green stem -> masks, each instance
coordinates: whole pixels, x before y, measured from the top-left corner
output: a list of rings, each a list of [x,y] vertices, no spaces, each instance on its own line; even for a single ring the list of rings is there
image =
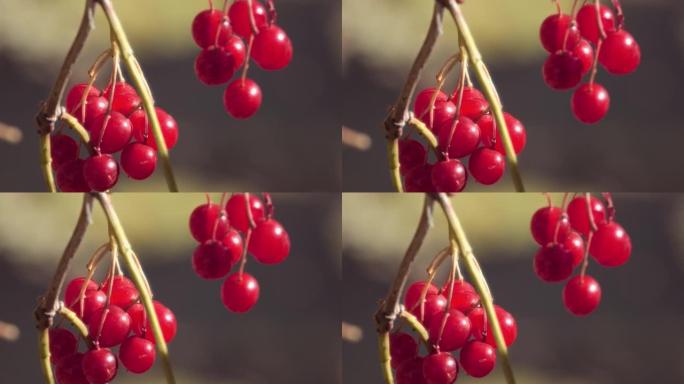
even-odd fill
[[[41,170],[49,192],[55,192],[57,191],[53,173],[52,169],[51,150],[51,146],[50,135],[40,133],[40,148]]]
[[[429,144],[433,150],[438,151],[438,141],[432,132],[422,121],[415,117],[413,117],[409,120],[408,125],[415,129],[417,133],[425,139]]]
[[[394,379],[391,365],[390,344],[390,340],[389,331],[385,331],[378,334],[378,340],[380,360],[383,376],[386,384],[394,384]]]
[[[88,340],[88,336],[89,332],[87,327],[78,316],[75,312],[72,311],[68,308],[62,305],[59,310],[59,314],[73,325],[77,329],[84,340]]]
[[[404,192],[400,172],[399,152],[399,148],[398,137],[397,138],[389,139],[387,143],[388,161],[390,173],[393,185],[397,192]]]
[[[146,80],[142,72],[120,21],[112,5],[110,0],[97,0],[101,6],[108,20],[115,39],[121,50],[122,58],[137,90],[142,98],[143,104],[148,117],[161,161],[169,191],[174,192],[179,192],[175,179],[170,159],[168,150],[166,146],[161,128],[156,112],[153,99]]]
[[[163,367],[166,377],[167,384],[175,384],[175,379],[169,358],[168,348],[163,335],[153,303],[152,298],[147,288],[145,280],[142,270],[138,268],[132,248],[127,236],[110,200],[110,196],[105,193],[98,193],[96,196],[104,211],[117,243],[124,262],[139,293],[151,325],[158,353],[161,357]]]
[[[490,323],[505,377],[508,384],[515,384],[515,380],[512,368],[509,360],[508,351],[493,303],[493,299],[487,285],[484,275],[479,267],[471,246],[468,241],[464,230],[458,218],[448,197],[445,193],[439,193],[437,198],[448,222],[450,234],[456,241],[461,251],[462,258],[469,273],[473,279],[474,285],[480,296],[487,315],[487,319]]]
[[[50,351],[49,328],[44,328],[39,330],[38,344],[40,364],[42,372],[45,379],[45,384],[54,384],[55,381],[50,361]]]
[[[67,123],[68,127],[74,131],[79,137],[82,142],[86,145],[90,147],[90,136],[88,132],[80,123],[77,118],[63,110],[59,118]]]

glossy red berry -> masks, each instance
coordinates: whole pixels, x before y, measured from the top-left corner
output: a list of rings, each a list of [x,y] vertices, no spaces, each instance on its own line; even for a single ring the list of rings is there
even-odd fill
[[[50,135],[51,153],[52,165],[55,169],[67,162],[72,161],[77,159],[79,155],[79,145],[74,139],[67,135],[61,134],[56,134],[51,136]]]
[[[133,137],[139,142],[149,146],[157,150],[156,142],[152,130],[152,125],[148,120],[147,114],[144,110],[140,109],[132,113],[129,118],[133,128]],[[156,114],[158,119],[167,149],[170,150],[175,146],[178,140],[178,127],[177,123],[173,117],[160,107],[155,107]]]
[[[489,108],[489,104],[478,90],[470,87],[465,87],[463,95],[463,100],[461,104],[460,116],[469,118],[475,121],[481,117]],[[452,100],[454,104],[458,105],[458,98],[459,94],[457,89]]]
[[[465,86],[462,93],[463,97],[464,100],[469,99],[478,99],[485,100],[485,97],[481,91],[480,91],[476,88],[468,86]],[[460,88],[456,88],[452,95],[452,99],[457,99],[459,94],[460,94]],[[463,110],[460,112],[463,113]]]
[[[472,377],[479,378],[487,376],[494,368],[496,361],[496,350],[490,345],[480,341],[474,340],[468,342],[463,348],[460,353],[460,364],[465,372]]]
[[[567,205],[567,212],[572,228],[581,234],[588,235],[591,230],[591,222],[589,216],[589,208],[590,206],[592,214],[591,215],[595,225],[604,224],[606,221],[606,213],[604,205],[599,199],[593,196],[589,196],[589,206],[587,206],[587,200],[585,196],[577,196]]]
[[[604,267],[615,267],[623,265],[629,260],[632,247],[630,238],[626,231],[617,222],[610,222],[598,226],[598,230],[594,233],[590,247],[590,253],[595,260]]]
[[[584,258],[585,252],[584,241],[580,234],[574,231],[570,231],[566,237],[562,244],[565,249],[571,253],[573,261],[573,268],[579,266],[582,262]]]
[[[53,328],[49,330],[49,341],[50,361],[54,364],[58,364],[63,359],[77,352],[78,346],[78,341],[75,335],[67,329],[61,328]]]
[[[108,100],[101,96],[88,96],[83,107],[83,104],[70,113],[87,129],[92,126],[93,122],[101,116],[106,114],[109,105]]]
[[[454,309],[450,309],[446,312],[442,312],[434,315],[428,324],[427,328],[429,335],[429,341],[434,345],[438,345],[441,351],[451,352],[463,347],[470,336],[471,332],[471,327],[470,320],[460,311]]]
[[[110,303],[119,307],[125,310],[139,300],[140,295],[139,292],[132,281],[123,276],[114,276],[113,278],[109,278],[104,282],[103,282],[101,290],[107,294],[109,294],[111,287]]]
[[[246,273],[237,272],[228,276],[222,286],[221,296],[224,306],[230,311],[238,313],[243,313],[251,310],[258,300],[259,294],[259,286],[257,280],[252,276]]]
[[[226,208],[230,223],[234,228],[244,233],[250,228],[249,218],[247,212],[247,205],[246,198],[244,193],[236,193],[231,196],[227,203]],[[256,224],[264,220],[265,216],[265,207],[259,198],[253,194],[249,193],[249,201],[250,211],[255,224]]]
[[[402,332],[396,332],[391,334],[390,335],[390,346],[391,366],[395,369],[404,362],[410,359],[415,358],[418,354],[418,345],[415,339],[410,334]]]
[[[220,45],[226,42],[232,34],[232,29],[228,17],[224,18],[224,14],[220,10],[214,9],[207,9],[197,14],[193,20],[192,25],[192,36],[196,44],[201,48],[207,48],[213,45]]]
[[[466,314],[475,307],[479,305],[480,297],[470,284],[462,280],[457,280],[454,284],[451,302],[450,303],[450,308],[454,309]],[[448,298],[449,296],[449,285],[448,281],[441,291],[442,295]]]
[[[404,175],[413,168],[424,165],[427,161],[427,149],[418,141],[410,139],[399,140],[399,157],[401,174]]]
[[[547,246],[541,247],[535,255],[533,264],[535,274],[542,280],[546,282],[558,282],[567,279],[572,273],[574,265],[574,258],[572,253],[560,244],[548,244]]]
[[[267,70],[279,70],[285,68],[291,61],[293,54],[293,47],[290,39],[283,29],[273,24],[271,24],[261,29],[254,39],[251,56],[260,68]]]
[[[113,112],[109,115],[103,115],[94,120],[92,124],[87,127],[90,134],[90,144],[95,148],[100,148],[102,153],[111,154],[115,153],[123,149],[130,140],[132,136],[132,125],[130,120],[120,113]]]
[[[105,154],[90,156],[85,162],[83,166],[83,174],[86,182],[92,190],[100,192],[106,191],[112,188],[118,181],[119,171],[117,162],[111,155]]]
[[[99,290],[93,290],[91,291],[87,291],[83,298],[82,304],[81,306],[81,301],[76,300],[76,301],[68,307],[74,312],[87,324],[93,315],[105,306],[107,298],[105,293]]]
[[[432,181],[432,173],[433,165],[428,163],[424,164],[424,165],[415,167],[406,173],[404,180],[404,188],[406,192],[437,192]]]
[[[153,174],[156,167],[157,159],[156,151],[150,146],[136,142],[132,143],[129,143],[123,150],[121,154],[121,163],[123,171],[131,178],[135,180],[143,180],[149,177]]]
[[[433,133],[439,137],[441,131],[445,131],[450,130],[454,122],[456,115],[456,105],[450,101],[438,101],[434,103],[434,108],[431,116],[429,111],[420,119],[425,123],[427,127],[433,131]]]
[[[62,359],[56,367],[55,375],[58,384],[90,384],[86,378],[83,371],[82,362],[84,354],[77,352]]]
[[[77,301],[83,286],[85,283],[86,287],[85,292],[93,291],[98,290],[98,286],[96,282],[92,279],[88,280],[84,277],[78,277],[73,279],[66,285],[64,297],[64,303],[69,307]]]
[[[465,188],[467,180],[467,173],[465,168],[459,160],[453,159],[438,162],[434,166],[431,173],[432,182],[435,188],[439,192],[460,192]]]
[[[500,180],[504,173],[506,164],[503,154],[493,149],[487,148],[480,148],[471,155],[468,165],[470,172],[475,180],[484,185],[490,185],[495,183]]]
[[[268,219],[257,224],[256,228],[252,232],[249,244],[249,251],[254,257],[258,261],[264,264],[278,264],[282,262],[289,256],[290,248],[290,241],[288,233],[280,223],[273,219]]]
[[[640,63],[641,57],[641,53],[639,45],[630,33],[622,29],[611,33],[610,32],[604,41],[599,54],[599,61],[607,71],[613,74],[620,75],[628,74],[636,70]]]
[[[146,339],[135,336],[129,336],[122,344],[119,350],[119,358],[126,369],[133,373],[140,374],[149,370],[154,363],[156,356],[156,352],[154,343]]]
[[[87,94],[86,99],[92,97],[98,97],[100,94],[98,87],[92,86],[89,88],[87,83],[81,83],[73,86],[69,91],[66,97],[66,101],[65,101],[67,112],[72,113],[78,108],[82,100],[83,96],[87,89],[90,89]]]
[[[220,46],[232,57],[233,61],[233,67],[236,72],[245,63],[246,57],[246,47],[243,41],[239,36],[235,35],[231,35],[225,43]]]
[[[135,88],[126,82],[116,82],[113,88],[114,95],[112,103],[112,111],[118,112],[125,116],[129,115],[141,105],[142,101]],[[103,97],[108,100],[111,100],[112,92],[112,87],[110,83],[103,93]]]
[[[587,315],[594,311],[599,305],[601,298],[601,289],[597,281],[588,275],[577,275],[568,281],[563,290],[563,302],[567,310],[571,313],[577,316],[582,316]]]
[[[400,364],[398,366],[396,370],[396,384],[425,384],[425,380],[423,374],[423,366],[424,358],[419,356],[414,357],[406,360]]]
[[[563,241],[570,231],[570,224],[567,217],[563,217],[561,209],[558,207],[544,207],[537,210],[532,217],[530,227],[534,240],[540,245],[544,246],[556,240],[560,242]],[[556,229],[558,226],[558,234],[556,239]]]
[[[254,115],[260,108],[262,101],[262,92],[257,83],[250,79],[244,79],[239,78],[229,84],[225,91],[223,100],[225,110],[233,117],[237,119],[245,119]]]
[[[594,44],[597,44],[601,36],[597,16],[595,4],[588,4],[581,7],[576,16],[579,30],[582,36],[583,37]],[[615,31],[615,17],[611,9],[603,5],[599,5],[599,12],[602,25],[605,33],[609,33]]]
[[[571,52],[567,51],[559,51],[549,55],[543,66],[543,78],[546,84],[551,88],[557,90],[566,90],[574,87],[581,81],[582,75],[583,65],[581,60]]]
[[[131,306],[127,312],[131,318],[131,329],[137,336],[141,336],[154,343],[155,341],[151,325],[143,305],[138,303]],[[177,321],[172,311],[158,301],[154,300],[153,304],[162,332],[164,339],[167,343],[172,341],[176,334],[177,330]]]
[[[571,49],[576,45],[580,38],[580,33],[577,27],[572,26],[572,20],[570,16],[565,14],[554,14],[547,17],[542,23],[540,29],[540,38],[542,45],[548,52],[553,54],[560,50]]]
[[[250,17],[250,12],[248,0],[238,0],[233,2],[229,10],[230,25],[231,24],[234,32],[247,40],[253,33]],[[252,11],[256,27],[260,30],[268,25],[267,18],[267,12],[265,8],[259,0],[252,0]]]
[[[233,265],[232,261],[225,247],[217,241],[210,240],[197,247],[193,253],[192,262],[193,269],[200,278],[207,279],[217,279],[225,277],[229,272]]]
[[[194,209],[190,216],[189,223],[189,228],[194,239],[201,243],[211,239],[221,239],[227,234],[230,229],[227,212],[222,212],[222,208],[217,204],[211,203],[207,203],[199,206]]]
[[[470,119],[464,116],[455,121],[450,121],[450,123],[438,129],[438,135],[439,149],[443,152],[447,152],[447,146],[449,158],[462,158],[474,152],[480,143],[480,127]],[[451,134],[451,141],[448,140]]]
[[[417,307],[412,310],[413,315],[420,321],[425,325],[430,324],[431,320],[436,316],[445,311],[448,305],[447,299],[443,295],[439,294],[434,294],[430,295],[427,295],[424,302],[422,306],[418,303]]]
[[[598,122],[606,115],[610,105],[610,98],[606,89],[598,83],[585,83],[578,87],[573,94],[571,101],[571,108],[575,117],[580,121],[587,124]]]
[[[575,56],[581,61],[582,65],[582,75],[587,74],[591,69],[593,65],[594,59],[594,50],[590,43],[582,38],[572,51]]]
[[[443,92],[439,91],[435,88],[427,88],[418,93],[415,99],[413,109],[415,116],[424,122],[429,125],[428,122],[428,117],[430,112],[428,108],[430,105],[431,100],[435,93],[437,93],[435,100],[435,106],[437,102],[445,102],[448,100],[448,96]]]
[[[423,289],[427,289],[426,291],[426,295],[434,295],[439,294],[439,289],[431,283],[427,283],[423,281],[419,281],[412,284],[407,288],[404,299],[404,305],[408,311],[412,311],[418,306],[422,293]],[[427,288],[424,287],[428,284]]]
[[[90,384],[107,384],[115,378],[118,368],[118,362],[116,356],[107,348],[99,348],[88,351],[84,355],[82,361],[82,367],[84,375]]]
[[[99,342],[99,346],[104,347],[112,347],[121,344],[125,339],[129,333],[131,328],[131,318],[128,313],[119,307],[111,304],[108,308],[102,308],[95,312],[89,320],[88,324],[89,337],[94,341]]]
[[[438,353],[431,354],[424,358],[423,367],[423,375],[427,384],[452,384],[457,379],[458,373],[458,364],[455,359],[450,353],[444,352],[440,352]]]
[[[233,265],[239,261],[242,255],[243,249],[243,243],[242,238],[238,232],[234,229],[230,229],[227,234],[223,238],[222,243],[225,248],[230,260]]]
[[[201,51],[196,58],[194,67],[196,75],[201,82],[207,85],[218,85],[226,83],[232,78],[237,68],[237,64],[229,52],[217,45]]]
[[[473,309],[468,315],[471,323],[472,334],[475,340],[483,340],[488,344],[496,349],[496,345],[491,327],[491,323],[486,318],[486,314],[484,309],[482,307]],[[507,346],[511,346],[517,338],[517,324],[513,316],[498,305],[494,305],[496,314],[504,339],[504,341]],[[487,324],[487,328],[485,330],[485,323]]]
[[[490,114],[486,114],[481,117],[477,123],[480,129],[481,135],[481,141],[485,147],[492,147],[501,153],[505,154],[504,146],[494,117]],[[504,112],[504,118],[509,136],[516,154],[520,154],[524,149],[526,145],[526,131],[523,124],[511,114]]]

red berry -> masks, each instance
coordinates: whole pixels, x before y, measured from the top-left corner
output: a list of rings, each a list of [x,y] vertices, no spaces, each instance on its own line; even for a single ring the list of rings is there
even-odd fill
[[[232,195],[228,201],[226,207],[230,223],[234,228],[244,233],[250,228],[249,218],[247,212],[247,205],[245,195],[244,193],[237,193]],[[257,224],[265,219],[265,209],[263,204],[259,198],[253,194],[249,193],[249,201],[250,211],[255,224]]]
[[[548,52],[553,54],[560,50],[570,49],[574,48],[580,38],[580,33],[578,29],[571,25],[572,21],[570,16],[565,14],[553,14],[546,18],[541,25],[540,30],[540,39],[543,46]]]
[[[570,223],[573,229],[583,235],[588,235],[591,230],[591,224],[588,211],[587,200],[585,196],[577,196],[567,205],[567,211]],[[591,208],[593,221],[597,225],[606,223],[606,214],[604,205],[600,200],[593,196],[589,196],[589,204]]]
[[[111,154],[120,151],[130,140],[132,136],[132,126],[131,121],[119,112],[113,112],[109,115],[102,115],[93,121],[91,125],[87,127],[90,134],[90,144],[95,148],[99,148],[104,153]]]
[[[581,39],[580,41],[572,51],[575,56],[581,61],[582,65],[582,75],[587,74],[593,66],[594,58],[594,51],[592,46],[587,40]]]
[[[463,116],[458,119],[455,126],[453,120],[438,130],[438,135],[439,149],[445,153],[448,146],[448,154],[450,158],[461,158],[471,154],[478,146],[480,142],[480,127],[467,117]],[[451,139],[449,143],[449,135],[451,135]],[[453,134],[451,132],[453,127]]]
[[[195,240],[201,243],[211,239],[222,239],[230,229],[227,212],[222,212],[222,208],[217,204],[212,203],[208,203],[196,207],[190,215],[189,224],[190,231]]]
[[[558,226],[557,241],[562,242],[570,231],[570,224],[568,219],[562,215],[562,210],[558,207],[544,207],[537,210],[532,217],[530,226],[533,237],[538,244],[544,246],[556,240],[556,231]]]
[[[448,306],[447,299],[443,295],[439,294],[427,294],[423,305],[418,304],[416,308],[411,311],[415,317],[425,325],[430,324],[431,320],[437,315],[444,312]]]
[[[451,384],[457,379],[458,373],[458,365],[454,357],[450,353],[444,352],[440,352],[429,355],[424,359],[423,366],[423,375],[427,383],[428,384]]]
[[[242,238],[236,230],[230,229],[227,234],[223,238],[222,243],[225,248],[227,253],[230,260],[233,265],[239,261],[242,255],[243,249],[243,243]]]
[[[111,155],[105,154],[101,154],[92,156],[85,160],[83,167],[83,175],[90,189],[100,192],[106,191],[112,188],[118,181],[119,171],[117,162]]]
[[[424,358],[419,356],[414,357],[406,360],[398,365],[396,372],[396,384],[425,384],[425,380],[423,374],[423,366]]]
[[[237,64],[235,60],[228,51],[219,46],[213,46],[201,51],[196,58],[194,67],[196,75],[201,82],[207,85],[219,85],[228,82],[234,74],[237,68]]]
[[[486,314],[484,308],[475,308],[468,314],[471,324],[472,334],[475,340],[482,340],[496,349],[496,344],[494,338],[490,322],[486,318]],[[517,337],[517,325],[513,316],[498,305],[494,305],[496,314],[504,339],[506,346],[511,346],[515,341]],[[487,325],[487,327],[485,331],[485,321]]]
[[[77,159],[79,155],[79,145],[74,139],[67,135],[61,134],[57,134],[50,136],[52,167],[56,169],[67,162],[72,161]]]
[[[437,88],[427,88],[419,92],[415,99],[413,109],[415,116],[427,124],[429,117],[429,112],[428,108],[430,104],[431,99],[437,91],[437,95],[435,101],[435,106],[439,102],[445,102],[448,100],[448,96],[444,92],[435,90]]]
[[[582,75],[583,65],[581,60],[571,52],[567,51],[560,51],[555,53],[550,54],[543,66],[543,77],[546,84],[551,88],[557,90],[566,90],[574,87],[581,81]]]
[[[421,119],[432,132],[439,137],[441,131],[446,130],[444,131],[450,130],[454,122],[456,115],[456,105],[450,101],[435,101],[433,112],[431,117],[429,110]]]
[[[460,192],[465,188],[467,180],[467,173],[465,168],[459,160],[453,159],[437,162],[432,169],[431,174],[432,183],[438,192]]]
[[[141,336],[154,343],[155,343],[154,334],[143,304],[138,303],[131,306],[127,312],[131,318],[131,329],[137,336]],[[153,304],[164,339],[168,343],[172,341],[176,334],[177,330],[177,322],[175,316],[171,310],[159,302],[154,299]]]
[[[471,155],[469,162],[469,170],[475,180],[484,185],[490,185],[495,183],[500,180],[504,173],[506,164],[503,154],[493,149],[487,148],[480,148]]]
[[[157,157],[156,151],[150,146],[136,142],[132,143],[129,143],[123,150],[121,154],[121,163],[123,171],[131,178],[137,180],[143,180],[149,177],[153,174],[156,167]]]
[[[261,29],[255,38],[252,47],[251,56],[260,68],[267,70],[279,70],[285,68],[291,61],[293,54],[293,48],[290,40],[284,30],[274,24],[271,24]]]
[[[390,346],[391,366],[395,369],[400,366],[403,362],[416,357],[418,354],[418,345],[415,339],[409,334],[402,332],[396,332],[391,334],[390,335]]]
[[[233,67],[236,72],[245,62],[246,56],[246,49],[245,45],[243,41],[239,36],[235,35],[231,35],[225,43],[220,46],[233,58]]]
[[[154,363],[156,356],[155,344],[146,339],[135,336],[129,336],[122,344],[119,350],[119,357],[122,363],[127,370],[133,373],[140,374],[149,370]]]
[[[464,90],[463,100],[461,104],[460,116],[466,117],[475,120],[479,119],[489,108],[489,103],[487,102],[479,91],[475,90],[475,92],[465,92],[470,87],[466,87]],[[458,106],[458,93],[455,93],[453,102]]]
[[[610,105],[610,98],[606,89],[598,83],[585,83],[578,87],[573,94],[571,101],[571,108],[576,118],[584,123],[590,124],[600,121],[606,114]]]
[[[200,278],[207,279],[217,279],[225,277],[229,272],[233,265],[231,258],[226,249],[221,243],[211,240],[209,240],[196,248],[193,254],[192,261],[193,270]]]
[[[413,168],[424,165],[427,161],[427,150],[419,141],[408,139],[404,140],[399,140],[399,157],[401,174],[404,175]]]
[[[140,109],[132,113],[129,118],[133,128],[133,135],[136,140],[157,150],[156,142],[152,130],[152,125],[148,121],[147,113],[144,110]],[[178,140],[178,127],[177,123],[173,117],[160,107],[155,107],[156,114],[158,119],[167,149],[170,150],[175,146]]]
[[[257,280],[252,276],[246,273],[237,272],[228,276],[222,286],[221,297],[223,303],[226,308],[232,312],[241,313],[249,311],[257,302],[259,295],[259,286]]]
[[[496,353],[494,348],[488,344],[474,340],[468,342],[463,348],[460,353],[460,363],[464,370],[469,376],[479,378],[487,376],[494,368],[496,361]]]
[[[76,301],[68,307],[82,319],[84,323],[88,323],[93,315],[105,306],[107,298],[106,294],[99,290],[90,290],[92,291],[87,291],[83,298],[83,306],[81,306],[81,301]]]
[[[192,25],[192,35],[195,42],[200,48],[208,48],[216,43],[220,45],[226,42],[232,34],[232,30],[228,18],[224,18],[224,14],[220,10],[212,9],[207,9],[197,14],[193,20]]]
[[[481,141],[485,147],[492,147],[504,155],[505,153],[503,142],[495,120],[491,114],[481,116],[477,123],[480,129],[481,135]],[[512,142],[515,153],[520,154],[524,149],[526,145],[526,130],[522,123],[511,114],[504,112],[503,114],[509,136]]]
[[[432,173],[433,165],[428,163],[414,168],[407,172],[404,179],[405,189],[406,192],[437,192],[432,181]]]
[[[258,261],[264,264],[278,264],[282,262],[289,256],[290,248],[290,240],[287,232],[280,223],[273,219],[269,219],[260,222],[252,232],[249,244],[249,251],[254,257]]]
[[[67,329],[61,328],[54,328],[49,330],[49,341],[50,361],[54,364],[58,364],[63,359],[77,352],[78,346],[78,341],[75,335]]]
[[[595,279],[587,275],[577,275],[568,281],[563,290],[563,303],[568,311],[577,316],[582,316],[587,315],[595,310],[599,304],[601,299],[601,288]]]
[[[453,309],[449,309],[446,313],[442,312],[434,315],[428,324],[429,341],[434,345],[438,345],[441,351],[454,351],[460,349],[466,342],[469,338],[471,333],[471,327],[470,320],[460,311]]]
[[[625,264],[629,259],[631,252],[631,239],[625,230],[617,222],[609,222],[598,226],[598,230],[594,233],[590,247],[590,253],[595,260],[604,267],[616,267]]]
[[[69,91],[66,97],[66,108],[67,112],[72,113],[76,110],[81,102],[83,95],[88,87],[88,83],[81,83],[73,86]],[[97,97],[101,94],[99,90],[96,86],[91,86],[87,94],[86,99],[92,97]]]
[[[628,74],[636,70],[640,63],[641,57],[641,52],[638,44],[631,34],[624,30],[619,30],[608,34],[604,41],[599,54],[599,61],[607,71],[613,74],[620,75]]]
[[[454,309],[466,314],[475,307],[479,305],[480,297],[471,285],[462,280],[457,280],[454,284],[450,308]],[[449,292],[449,283],[447,283],[442,290],[443,295],[448,298]]]
[[[463,98],[464,100],[469,99],[478,99],[485,100],[483,93],[478,90],[479,89],[473,87],[465,86],[463,90]],[[457,99],[459,94],[460,94],[460,88],[456,88],[452,95],[452,99]],[[461,112],[463,115],[463,110],[462,108]]]
[[[129,115],[141,105],[142,101],[135,88],[126,82],[116,82],[114,88],[114,97],[112,103],[112,111],[118,112],[125,116]],[[110,100],[112,89],[112,87],[110,83],[104,91],[103,97],[108,100]]]
[[[249,5],[247,0],[238,0],[233,2],[229,10],[230,25],[232,25],[234,33],[235,33],[246,39],[247,39],[253,34],[252,25],[250,19],[250,14]],[[257,29],[260,30],[266,26],[267,26],[267,11],[260,1],[256,0],[252,0],[252,11]]]
[[[101,96],[88,96],[85,103],[85,109],[82,105],[70,113],[88,130],[95,120],[101,116],[106,114],[109,105],[108,100]]]
[[[115,276],[112,278],[108,278],[102,285],[101,289],[105,294],[109,294],[110,288],[111,287],[110,303],[119,307],[125,310],[133,304],[138,301],[140,296],[139,292],[132,281],[123,276]]]
[[[542,280],[546,282],[557,282],[565,280],[572,274],[574,263],[574,258],[572,253],[560,244],[548,244],[547,246],[541,247],[535,255],[534,260],[534,270],[536,275]]]
[[[581,36],[596,45],[601,37],[595,4],[587,4],[580,8],[576,16],[576,18]],[[615,31],[615,18],[612,10],[608,7],[600,5],[600,17],[605,34]]]
[[[118,368],[118,362],[116,356],[107,348],[101,348],[88,351],[84,355],[82,361],[82,367],[84,375],[90,384],[107,384],[115,378]]]
[[[104,347],[112,347],[121,344],[125,339],[129,333],[131,328],[131,318],[126,311],[115,305],[110,305],[109,308],[102,308],[93,314],[87,323],[90,338],[94,341],[99,342],[99,346]]]
[[[412,284],[407,288],[404,299],[404,304],[407,310],[412,311],[419,305],[419,301],[421,297],[423,289],[425,289],[426,282],[422,281],[419,281]],[[439,289],[430,282],[427,288],[426,295],[434,295],[439,294]]]
[[[86,292],[98,290],[98,284],[93,280],[87,280],[87,284],[85,277],[78,277],[71,280],[66,286],[64,296],[64,303],[69,307],[74,304],[77,300],[79,296],[84,283],[86,284]]]
[[[84,374],[82,364],[84,354],[77,352],[62,359],[56,367],[55,374],[56,379],[59,384],[90,384]]]
[[[573,261],[573,268],[578,266],[582,263],[585,254],[584,241],[580,234],[574,231],[570,231],[567,236],[564,242],[562,243],[564,248],[571,253]]]
[[[250,79],[244,79],[239,78],[229,84],[225,91],[223,100],[225,110],[233,117],[237,119],[245,119],[251,117],[258,111],[262,102],[262,93],[260,88],[257,83]]]

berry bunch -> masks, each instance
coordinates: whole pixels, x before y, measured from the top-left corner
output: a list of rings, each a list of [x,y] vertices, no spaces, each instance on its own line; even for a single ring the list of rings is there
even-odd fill
[[[258,281],[244,270],[248,251],[260,263],[269,265],[282,263],[289,255],[290,247],[289,235],[283,226],[273,218],[273,205],[269,194],[264,194],[264,202],[254,195],[247,193],[238,193],[231,196],[224,205],[225,194],[220,204],[212,203],[207,195],[207,203],[196,207],[190,215],[189,226],[193,238],[200,243],[195,250],[192,257],[192,265],[195,272],[201,279],[212,280],[227,277],[222,285],[221,296],[224,306],[232,312],[243,313],[249,311],[257,302],[260,291]],[[229,275],[230,271],[240,262],[239,270]]]
[[[455,280],[452,287],[449,281],[441,290],[431,283],[424,281],[415,282],[407,289],[404,299],[404,306],[423,324],[429,335],[429,349],[427,356],[420,356],[418,343],[410,334],[403,332],[395,332],[390,335],[390,352],[392,368],[396,370],[396,379],[398,384],[424,383],[431,384],[449,384],[456,381],[459,371],[459,365],[470,376],[478,378],[487,376],[494,368],[496,361],[496,346],[485,311],[480,304],[480,297],[472,286],[464,280]],[[495,305],[496,314],[507,346],[512,345],[517,337],[517,324],[512,315],[499,306]],[[458,362],[452,353],[460,350]],[[447,301],[452,288],[451,301]]]
[[[84,353],[79,351],[78,339],[72,332],[65,328],[58,326],[49,330],[51,363],[55,366],[55,375],[58,384],[103,384],[111,382],[117,375],[119,359],[128,371],[137,374],[142,374],[151,368],[156,359],[155,340],[143,304],[141,304],[139,292],[131,281],[122,275],[110,275],[100,285],[85,277],[79,277],[69,281],[64,294],[64,304],[68,307],[81,319],[88,329],[88,338],[84,341],[89,349]],[[172,311],[155,299],[154,306],[165,341],[170,342],[175,337],[177,329],[176,319]],[[112,349],[119,346],[118,357]]]
[[[66,111],[75,117],[88,132],[90,139],[87,145],[89,155],[85,159],[81,157],[80,143],[67,134],[57,133],[51,136],[51,151],[52,165],[56,172],[56,184],[62,192],[106,191],[114,187],[119,179],[119,163],[114,155],[120,152],[121,169],[133,180],[142,180],[148,178],[155,171],[157,160],[157,148],[146,113],[142,106],[142,101],[134,87],[124,81],[117,81],[113,87],[111,81],[103,92],[88,83],[76,84],[69,91],[66,98]],[[156,107],[155,111],[161,127],[166,146],[169,150],[176,145],[178,138],[178,127],[174,118],[161,108]]]
[[[627,232],[614,219],[615,211],[610,194],[605,193],[604,197],[606,201],[606,206],[600,199],[588,194],[574,197],[565,209],[565,202],[561,207],[553,206],[550,200],[548,206],[541,208],[534,213],[531,220],[531,230],[534,240],[541,246],[534,258],[534,271],[541,280],[552,283],[564,281],[569,278],[577,267],[582,265],[581,272],[568,281],[563,290],[563,301],[567,310],[577,316],[588,315],[596,309],[601,299],[601,289],[597,281],[586,273],[589,255],[603,267],[616,267],[627,263],[631,253],[631,241]]]
[[[576,87],[587,73],[592,72],[589,81],[576,88],[571,99],[571,108],[574,115],[579,121],[589,124],[598,122],[606,115],[610,104],[610,98],[607,90],[601,85],[595,82],[597,63],[601,64],[610,74],[625,75],[635,71],[641,60],[640,47],[629,32],[624,29],[624,20],[619,0],[612,0],[616,12],[601,4],[600,0],[593,0],[593,3],[583,5],[575,15],[574,7],[570,15],[562,13],[560,5],[556,0],[558,12],[545,18],[540,28],[540,39],[543,46],[549,53],[542,70],[544,80],[549,87],[556,90],[566,90]]]
[[[429,163],[427,148],[421,142],[408,138],[400,139],[399,146],[400,173],[404,176],[405,190],[409,192],[461,192],[467,185],[468,173],[462,159],[468,158],[468,169],[476,181],[485,185],[495,184],[504,174],[506,163],[504,147],[493,116],[489,110],[489,105],[480,91],[472,86],[463,86],[463,89],[457,88],[453,94],[449,95],[436,88],[428,88],[423,90],[416,96],[413,109],[415,116],[427,126],[438,140],[435,163]],[[508,113],[504,113],[506,124],[517,155],[524,149],[526,142],[526,131],[521,122]]]
[[[271,71],[283,69],[290,63],[293,53],[292,43],[283,29],[276,25],[276,13],[272,0],[267,1],[268,10],[259,0],[235,0],[228,8],[228,0],[224,0],[224,11],[214,9],[211,0],[209,8],[197,14],[192,23],[192,35],[195,42],[202,50],[196,58],[194,70],[199,80],[206,85],[218,85],[227,83],[240,68],[244,66],[241,76],[230,83],[225,90],[223,100],[225,110],[235,119],[246,119],[255,114],[260,107],[262,100],[262,91],[256,82],[246,77],[250,57],[264,70]],[[248,41],[247,47],[242,39]]]

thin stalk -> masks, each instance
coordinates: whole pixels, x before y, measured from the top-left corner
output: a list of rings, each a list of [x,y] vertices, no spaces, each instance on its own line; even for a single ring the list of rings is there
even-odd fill
[[[491,324],[493,334],[502,365],[504,375],[508,384],[515,384],[515,379],[508,355],[508,351],[493,303],[493,299],[487,285],[486,280],[478,264],[463,228],[446,193],[438,193],[437,199],[446,217],[449,227],[450,233],[456,241],[461,251],[462,258],[468,271],[472,278],[476,289],[480,295],[488,320]]]
[[[437,151],[438,145],[438,141],[430,129],[420,120],[412,116],[409,121],[408,124],[411,128],[415,129],[417,133],[421,136],[426,140],[433,150]]]
[[[106,216],[115,239],[119,247],[119,251],[135,285],[138,290],[151,325],[158,353],[161,357],[162,363],[166,378],[167,384],[175,384],[175,379],[169,358],[168,348],[164,338],[152,300],[146,285],[142,270],[138,268],[131,245],[115,210],[111,202],[109,194],[99,192],[96,196]]]
[[[72,311],[68,308],[62,304],[59,309],[58,313],[70,323],[74,326],[84,340],[88,341],[88,334],[89,334],[87,326],[83,322],[76,313]]]
[[[109,22],[114,37],[121,50],[121,56],[134,84],[142,99],[144,107],[148,117],[161,161],[169,191],[178,193],[178,189],[171,164],[169,155],[154,105],[154,101],[148,85],[123,28],[110,0],[97,0],[104,12]]]
[[[74,131],[77,134],[84,145],[89,146],[90,138],[89,132],[81,125],[77,118],[63,110],[60,115],[60,119],[64,121],[70,129]]]

